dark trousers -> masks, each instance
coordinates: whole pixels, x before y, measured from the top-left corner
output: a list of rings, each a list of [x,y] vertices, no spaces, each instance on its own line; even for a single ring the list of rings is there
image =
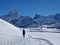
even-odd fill
[[[25,37],[25,35],[22,36]]]

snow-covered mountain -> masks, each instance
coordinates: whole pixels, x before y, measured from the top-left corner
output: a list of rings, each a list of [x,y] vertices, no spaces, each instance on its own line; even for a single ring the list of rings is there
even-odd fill
[[[12,10],[6,15],[4,15],[0,17],[1,18],[9,22],[13,20],[18,19],[20,16],[16,10]]]
[[[37,22],[41,24],[45,24],[52,23],[54,20],[54,16],[52,15],[47,16],[43,16],[38,14],[36,14],[34,18]]]
[[[55,18],[55,22],[59,22],[60,24],[60,13],[59,13],[54,16]]]
[[[39,24],[43,23],[46,19],[46,16],[43,16],[39,14],[36,14],[34,18]]]
[[[9,22],[14,25],[18,27],[29,27],[33,25],[35,26],[39,24],[31,17],[27,16],[22,16],[18,14],[16,10],[11,10],[13,11],[10,11],[8,15],[1,16],[0,18],[1,18],[7,21],[8,22]]]
[[[50,25],[54,24],[55,26],[52,27],[54,28],[60,28],[60,26],[57,26],[59,24],[60,25],[60,14],[52,15],[46,16],[38,15],[39,14],[35,15],[34,19],[39,23],[42,25]]]
[[[18,27],[23,27],[24,28],[29,27],[34,25],[35,26],[39,24],[32,18],[28,16],[22,16],[18,18],[19,19],[13,20],[11,22],[11,23]]]
[[[30,27],[39,27],[39,25],[50,25],[54,24],[55,25],[54,28],[59,28],[60,28],[60,26],[58,27],[57,27],[57,23],[59,23],[60,25],[60,14],[59,13],[55,15],[43,16],[39,14],[36,14],[34,18],[33,18],[29,16],[23,16],[19,15],[17,11],[15,10],[11,10],[7,15],[1,16],[0,17],[1,18],[7,21],[8,22],[9,22],[14,25],[18,27],[25,27],[23,28]]]

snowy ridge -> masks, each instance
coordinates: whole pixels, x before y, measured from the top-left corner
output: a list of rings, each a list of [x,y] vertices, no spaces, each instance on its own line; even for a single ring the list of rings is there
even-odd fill
[[[0,33],[3,34],[8,34],[18,36],[16,35],[21,36],[22,31],[18,28],[11,24],[1,19],[0,20]]]

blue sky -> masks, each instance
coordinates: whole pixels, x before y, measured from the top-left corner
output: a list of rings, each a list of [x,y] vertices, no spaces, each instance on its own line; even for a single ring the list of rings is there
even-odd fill
[[[9,11],[15,9],[17,10],[20,15],[27,15],[34,16],[35,14],[48,15],[53,15],[57,13],[60,13],[60,0],[0,0],[0,15],[4,15],[8,14]]]

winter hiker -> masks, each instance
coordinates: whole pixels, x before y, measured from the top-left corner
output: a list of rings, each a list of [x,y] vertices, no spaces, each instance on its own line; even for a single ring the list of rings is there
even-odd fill
[[[25,30],[23,28],[23,37],[25,37]]]

